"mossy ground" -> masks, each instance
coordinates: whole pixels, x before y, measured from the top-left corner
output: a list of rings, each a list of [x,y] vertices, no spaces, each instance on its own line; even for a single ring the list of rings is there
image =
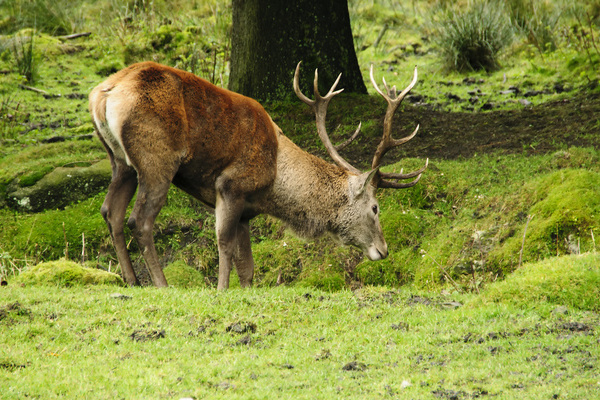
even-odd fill
[[[419,135],[386,159],[390,170],[417,168],[429,156],[431,164],[419,185],[403,191],[381,191],[382,223],[391,252],[389,259],[379,263],[366,262],[355,249],[342,248],[328,238],[308,243],[286,234],[282,224],[267,217],[256,218],[251,227],[257,268],[256,285],[312,285],[328,291],[374,284],[398,286],[411,283],[425,288],[449,285],[459,290],[476,290],[516,269],[523,248],[521,263],[574,252],[594,252],[598,226],[598,168],[600,141],[600,107],[594,49],[572,35],[574,26],[584,26],[570,12],[560,21],[565,30],[555,50],[541,51],[522,35],[502,54],[500,70],[494,72],[448,73],[441,68],[435,26],[445,8],[466,6],[466,2],[412,2],[412,7],[398,2],[349,2],[359,62],[365,78],[373,62],[376,76],[400,87],[407,84],[415,64],[419,66],[419,82],[397,115],[393,136],[402,137],[420,123]],[[0,138],[0,225],[0,263],[2,275],[10,275],[31,264],[84,252],[83,258],[114,269],[117,263],[100,211],[104,193],[92,194],[38,213],[28,213],[8,207],[7,192],[33,187],[57,168],[84,168],[106,158],[104,150],[93,134],[86,104],[87,93],[108,74],[134,61],[152,59],[193,71],[224,86],[227,82],[229,3],[217,1],[192,4],[156,2],[150,4],[74,3],[52,18],[70,21],[73,30],[91,29],[92,35],[68,41],[40,22],[35,35],[35,55],[38,65],[35,82],[26,82],[16,69],[10,43],[32,36],[31,26],[18,25],[13,18],[25,18],[28,12],[13,14],[15,0],[3,4],[9,17],[0,21]],[[204,285],[214,285],[218,257],[214,238],[214,215],[207,209],[173,188],[156,224],[156,240],[163,266],[182,261],[202,274]],[[381,133],[385,103],[377,96],[340,95],[331,105],[327,121],[334,142],[341,142],[360,120],[364,123],[360,139],[345,149],[342,155],[366,170]],[[325,156],[316,136],[312,112],[298,101],[264,104],[275,120],[293,140],[308,151]],[[137,272],[144,274],[143,264],[134,241],[128,243]],[[576,3],[595,18],[593,4]],[[596,19],[590,20],[591,35],[597,33]],[[42,89],[46,94],[27,90],[22,84]],[[552,7],[568,9],[566,2],[556,2]]]
[[[484,304],[495,303],[514,304],[520,307],[527,307],[527,305],[545,303],[565,306],[571,309],[591,310],[596,312],[600,311],[600,255],[594,254],[565,256],[550,258],[537,262],[528,263],[514,272],[502,282],[497,282],[489,287],[482,295],[477,298],[474,304]]]
[[[72,287],[7,285],[0,290],[0,391],[5,399],[62,397],[107,399],[122,398],[230,398],[237,399],[287,397],[298,399],[330,398],[472,398],[491,397],[529,399],[568,398],[594,399],[599,391],[597,379],[598,346],[599,306],[597,255],[563,257],[528,265],[501,282],[492,284],[480,294],[447,294],[370,286],[354,291],[343,290],[332,293],[311,288],[256,288],[248,290],[233,289],[226,292],[175,287],[164,289],[105,286]]]
[[[60,287],[67,287],[93,285],[117,285],[124,286],[124,282],[119,275],[94,268],[85,267],[75,262],[62,259],[55,261],[44,262],[28,268],[15,277],[9,284],[13,284],[27,286],[42,286],[46,285]]]

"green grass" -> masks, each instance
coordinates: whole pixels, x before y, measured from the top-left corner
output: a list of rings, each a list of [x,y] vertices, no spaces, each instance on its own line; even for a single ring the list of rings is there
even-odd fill
[[[218,271],[213,214],[173,188],[155,226],[156,244],[174,288],[162,290],[110,286],[60,287],[21,286],[13,277],[43,261],[80,258],[84,242],[89,265],[115,269],[116,260],[100,210],[104,192],[59,208],[32,214],[6,208],[6,194],[16,186],[32,187],[57,167],[85,166],[107,157],[99,141],[87,137],[92,131],[86,96],[107,75],[134,61],[151,59],[190,70],[226,86],[231,2],[222,0],[199,2],[76,2],[50,10],[48,0],[0,2],[0,277],[10,282],[0,290],[0,398],[38,398],[464,398],[485,397],[533,399],[598,397],[598,260],[594,236],[598,237],[600,154],[596,148],[570,147],[546,136],[561,151],[545,154],[534,151],[539,142],[525,143],[521,152],[481,154],[469,159],[433,159],[419,184],[408,190],[380,192],[383,225],[391,256],[378,264],[363,259],[357,250],[340,247],[329,238],[307,243],[286,233],[281,223],[264,216],[254,220],[251,227],[256,266],[256,289],[221,293],[210,290]],[[403,2],[350,0],[349,4],[358,59],[364,78],[373,63],[377,77],[403,88],[418,64],[420,79],[412,94],[422,96],[421,115],[427,119],[429,109],[468,112],[456,115],[466,121],[488,101],[497,109],[523,109],[520,96],[500,93],[512,87],[543,92],[527,98],[541,123],[552,125],[539,111],[544,103],[597,92],[599,54],[591,40],[598,37],[598,2],[545,2],[549,13],[529,22],[536,35],[545,35],[551,22],[555,28],[549,47],[521,32],[499,56],[500,69],[494,72],[446,73],[442,66],[442,49],[436,39],[442,10],[456,12],[468,2],[426,1]],[[347,132],[363,120],[363,137],[344,151],[352,161],[367,169],[369,148],[380,133],[384,104],[379,97],[342,96],[330,108],[328,123],[335,143],[342,141]],[[301,147],[321,155],[310,110],[296,102],[265,104],[277,124]],[[33,84],[19,72],[10,44],[36,28],[32,55],[38,73]],[[63,284],[79,278],[70,268],[62,275],[54,268],[41,275]],[[395,170],[420,167],[422,160],[408,158],[384,168]],[[51,36],[90,29],[92,36],[68,41]],[[408,105],[397,119],[410,130],[420,121],[404,120],[415,111]],[[572,134],[584,138],[597,136],[597,126]],[[136,265],[142,263],[135,241],[128,243]],[[19,84],[35,85],[47,95],[25,89]],[[575,245],[585,255],[569,255]],[[524,265],[517,265],[522,245]],[[559,11],[558,21],[546,19]],[[465,305],[452,310],[454,300]],[[26,13],[16,13],[27,2]],[[463,100],[449,100],[449,93]]]
[[[410,189],[380,192],[381,222],[390,251],[387,260],[372,262],[364,259],[358,250],[345,247],[326,237],[316,241],[301,240],[286,232],[282,223],[263,215],[251,222],[256,273],[255,284],[259,286],[290,285],[311,286],[325,290],[336,290],[364,285],[384,285],[395,287],[411,283],[421,288],[457,287],[465,291],[475,291],[517,268],[522,247],[522,261],[527,262],[562,255],[595,250],[595,237],[599,237],[598,150],[572,148],[547,155],[533,156],[511,155],[482,155],[473,160],[434,160],[418,185]],[[0,233],[0,251],[9,257],[0,261],[6,270],[17,260],[19,268],[31,263],[63,257],[67,246],[70,257],[79,257],[85,237],[86,257],[105,266],[117,264],[105,224],[99,212],[105,193],[98,194],[62,209],[28,214],[3,209],[0,214],[3,229]],[[202,277],[195,285],[212,285],[217,275],[218,261],[214,230],[214,216],[197,202],[173,187],[156,223],[155,240],[158,251],[165,263],[181,261],[196,269]],[[414,168],[423,161],[406,159],[388,169]],[[136,242],[128,244],[134,260],[141,261]],[[48,152],[49,163],[55,153]],[[527,215],[534,216],[528,225]]]
[[[493,284],[481,297],[492,301],[479,302],[475,295],[443,295],[369,287],[360,290],[330,293],[308,288],[234,289],[224,293],[211,290],[171,288],[165,290],[95,286],[79,288],[23,287],[10,283],[0,291],[0,390],[4,399],[37,398],[228,398],[251,399],[290,398],[299,399],[332,398],[467,398],[486,395],[502,398],[536,399],[561,398],[594,398],[599,390],[596,370],[600,350],[597,344],[598,314],[587,310],[598,308],[598,295],[577,290],[581,270],[598,275],[597,255],[562,260],[560,285],[535,285],[538,293],[516,302],[506,301],[513,293],[505,287],[529,287],[532,272],[542,266],[528,265],[509,282]],[[555,312],[555,304],[566,305],[566,311]],[[549,304],[543,297],[558,299]]]
[[[505,280],[492,285],[477,301],[483,303],[493,302],[497,303],[514,304],[522,307],[531,304],[547,304],[562,305],[577,309],[600,311],[600,256],[595,253],[582,255],[557,257],[525,265],[512,274]]]

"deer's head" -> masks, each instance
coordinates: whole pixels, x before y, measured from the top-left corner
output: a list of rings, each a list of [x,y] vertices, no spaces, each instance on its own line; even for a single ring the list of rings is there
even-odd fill
[[[343,89],[335,90],[341,78],[341,73],[325,96],[321,96],[318,90],[318,71],[315,69],[314,88],[314,100],[310,99],[301,92],[299,86],[299,72],[301,63],[298,63],[294,78],[294,89],[296,94],[301,100],[312,108],[315,114],[318,135],[325,146],[330,156],[337,165],[348,172],[348,202],[337,210],[340,215],[340,226],[336,228],[335,235],[344,243],[358,247],[372,260],[379,260],[387,257],[388,251],[379,220],[380,210],[376,196],[377,188],[407,188],[415,185],[427,167],[428,159],[421,169],[408,173],[385,173],[380,171],[381,161],[384,155],[391,149],[405,143],[414,137],[418,131],[419,126],[409,135],[401,139],[393,139],[391,135],[393,115],[405,96],[417,82],[417,68],[415,67],[413,80],[402,92],[398,94],[395,87],[389,88],[384,78],[385,93],[380,89],[373,76],[373,65],[370,70],[371,81],[376,90],[387,102],[388,106],[384,120],[383,135],[375,153],[370,170],[364,173],[342,158],[338,151],[348,145],[359,135],[361,127],[360,123],[352,136],[342,144],[335,146],[331,143],[325,124],[328,105],[331,98],[343,91]],[[415,178],[408,182],[400,182],[402,180]]]

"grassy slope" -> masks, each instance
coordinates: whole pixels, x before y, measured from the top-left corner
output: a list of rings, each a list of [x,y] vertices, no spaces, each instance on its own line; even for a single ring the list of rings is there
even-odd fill
[[[468,74],[478,85],[462,84],[466,75],[444,74],[436,63],[436,44],[422,38],[434,34],[426,11],[438,2],[350,2],[357,48],[374,43],[385,21],[391,25],[378,48],[368,47],[357,54],[365,77],[371,62],[375,62],[377,75],[401,86],[418,63],[421,79],[414,91],[436,110],[469,111],[468,91],[481,90],[483,100],[511,110],[508,114],[490,113],[443,114],[406,106],[401,125],[404,132],[421,122],[425,148],[437,149],[428,172],[414,189],[381,193],[382,219],[392,254],[384,263],[362,262],[356,251],[337,247],[328,238],[309,244],[284,233],[279,223],[260,217],[252,226],[258,285],[272,285],[278,280],[310,287],[276,287],[218,293],[208,289],[173,288],[166,290],[121,288],[105,286],[80,288],[22,287],[12,281],[0,290],[0,397],[5,398],[341,398],[462,398],[486,397],[532,399],[598,397],[599,264],[594,236],[598,237],[599,157],[597,145],[598,125],[586,110],[587,85],[596,78],[576,43],[565,41],[559,51],[541,56],[532,46],[520,41],[507,51],[501,72]],[[32,185],[53,167],[93,162],[106,156],[97,141],[88,140],[49,144],[41,142],[56,135],[73,137],[92,132],[84,96],[110,69],[138,59],[156,57],[169,64],[184,63],[176,49],[189,50],[189,30],[219,47],[228,27],[222,4],[204,2],[159,32],[160,41],[179,28],[178,49],[146,47],[163,19],[155,12],[139,13],[98,1],[84,8],[82,20],[72,20],[76,30],[93,29],[92,37],[62,44],[42,37],[37,42],[42,62],[36,87],[64,96],[48,98],[17,87],[21,80],[13,69],[10,53],[0,46],[0,79],[0,195],[16,176]],[[101,193],[75,205],[38,214],[20,214],[5,208],[0,209],[0,276],[45,259],[57,259],[65,253],[65,234],[72,259],[81,252],[81,234],[85,232],[87,255],[107,266],[115,260],[99,210],[103,197]],[[181,258],[201,271],[171,268],[174,283],[205,282],[215,274],[214,218],[192,200],[173,189],[157,223],[157,243],[166,263]],[[331,130],[340,123],[349,127],[362,120],[364,138],[347,151],[363,166],[379,131],[383,109],[381,99],[347,97],[331,105]],[[319,154],[310,112],[295,104],[268,104],[274,118],[296,142]],[[521,131],[543,132],[543,136],[523,136],[513,145],[487,155],[488,144],[478,141],[498,120],[507,131],[502,141]],[[560,82],[577,90],[529,97],[535,107],[528,113],[514,97],[498,94],[512,85],[542,91]],[[573,95],[584,96],[563,114],[543,107],[543,102],[567,100]],[[523,267],[496,283],[497,276],[516,268],[528,215],[535,215],[528,225]],[[443,156],[451,143],[470,149],[468,158]],[[423,161],[410,158],[387,168],[396,169],[418,166]],[[551,127],[566,120],[566,132],[555,136]],[[575,245],[588,255],[552,257],[572,252]],[[569,135],[586,139],[570,149]],[[365,285],[360,291],[326,291]],[[454,93],[466,101],[450,100],[446,93]],[[472,134],[472,141],[465,143],[462,130]],[[456,288],[449,284],[445,270],[457,283]],[[65,2],[53,10],[73,7]],[[102,18],[101,27],[90,15]],[[582,118],[587,123],[571,129]],[[411,281],[401,289],[388,289]]]
[[[497,284],[481,295],[440,295],[374,288],[328,293],[306,288],[234,289],[222,294],[209,290],[97,287],[77,289],[7,286],[0,291],[0,390],[3,399],[40,398],[239,398],[388,398],[467,398],[487,395],[518,399],[594,398],[599,392],[596,370],[600,353],[597,332],[600,308],[598,286],[600,275],[598,255],[557,258],[562,277],[545,286],[547,264],[530,264],[502,284]],[[535,292],[513,296],[515,288],[529,283]],[[565,311],[556,311],[556,304],[567,306]]]
[[[401,86],[407,80],[413,65],[419,64],[421,80],[414,91],[429,107],[405,107],[398,121],[397,137],[419,122],[423,126],[420,135],[407,145],[419,149],[415,154],[435,156],[423,180],[414,189],[381,192],[382,220],[393,255],[383,263],[360,262],[360,255],[354,250],[337,248],[329,238],[310,244],[284,234],[280,224],[267,218],[256,219],[253,229],[258,285],[273,285],[277,280],[334,289],[371,284],[399,285],[414,281],[419,287],[436,287],[451,275],[461,287],[474,290],[515,268],[528,215],[533,215],[524,253],[524,261],[573,252],[574,244],[583,252],[596,249],[593,236],[598,230],[597,178],[598,152],[591,148],[570,148],[570,135],[581,139],[576,145],[596,146],[599,135],[591,111],[583,111],[587,101],[579,101],[563,116],[541,103],[590,94],[585,88],[597,76],[584,68],[586,55],[572,37],[564,36],[558,51],[541,55],[522,36],[505,54],[501,72],[467,74],[477,85],[461,84],[466,75],[446,74],[439,67],[435,25],[441,15],[431,2],[413,2],[411,6],[389,2],[349,2],[359,59],[365,76],[372,61],[377,75]],[[56,96],[47,98],[17,86],[22,80],[14,69],[9,41],[30,34],[29,30],[3,37],[1,96],[3,109],[0,169],[0,195],[17,179],[29,186],[54,167],[91,163],[106,156],[95,139],[48,144],[43,141],[57,135],[72,138],[91,133],[85,95],[110,70],[136,60],[151,58],[188,68],[194,40],[202,38],[218,50],[218,57],[226,57],[227,6],[219,1],[195,7],[183,16],[171,13],[160,1],[145,9],[129,9],[98,2],[81,8],[87,22],[71,17],[74,27],[93,29],[93,36],[65,42],[43,35],[36,38],[39,67],[38,79],[32,84]],[[99,210],[103,193],[61,210],[52,210],[37,214],[20,214],[4,208],[0,211],[0,264],[4,273],[30,264],[63,256],[68,242],[70,257],[81,254],[84,233],[88,258],[99,260],[105,268],[116,261]],[[212,215],[174,189],[157,222],[157,242],[165,264],[179,259],[197,267],[208,280],[215,278],[216,260]],[[363,120],[363,137],[348,150],[348,158],[366,166],[380,130],[383,108],[381,98],[341,97],[329,113],[331,130],[340,123],[347,128]],[[294,140],[308,150],[321,154],[310,112],[300,104],[267,104],[274,118]],[[445,90],[466,99],[471,90],[480,89],[486,100],[514,111],[503,113],[433,113],[430,109],[467,111],[472,103],[449,100]],[[514,99],[498,93],[511,85],[540,90],[561,82],[578,92],[548,93],[528,98],[534,105],[530,112]],[[444,154],[463,155],[459,148],[476,149],[472,159],[444,160]],[[389,169],[417,167],[423,161],[407,158]],[[562,199],[561,193],[583,193],[579,201]],[[372,46],[386,22],[389,28],[376,48]],[[568,129],[581,118],[587,121],[576,133]],[[561,123],[568,128],[556,136],[552,127]],[[501,144],[515,136],[520,139],[505,149]],[[492,131],[492,143],[478,141]],[[543,132],[543,137],[519,134],[525,132]],[[333,134],[336,141],[343,137],[343,131]],[[171,18],[171,24],[164,25],[163,15]],[[486,155],[490,147],[501,149]],[[400,152],[392,163],[408,152]]]

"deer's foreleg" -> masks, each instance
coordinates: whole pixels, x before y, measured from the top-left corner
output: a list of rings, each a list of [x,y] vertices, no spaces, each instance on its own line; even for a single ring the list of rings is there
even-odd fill
[[[237,239],[237,248],[234,257],[236,270],[242,287],[250,287],[252,283],[254,272],[254,265],[251,247],[249,224],[249,220],[243,220],[238,224],[236,233]]]
[[[230,273],[233,262],[233,258],[238,248],[238,228],[243,210],[245,200],[241,197],[237,197],[228,193],[223,193],[223,191],[218,191],[217,195],[215,208],[216,222],[216,232],[219,257],[219,262],[218,289],[223,290],[228,289]]]

